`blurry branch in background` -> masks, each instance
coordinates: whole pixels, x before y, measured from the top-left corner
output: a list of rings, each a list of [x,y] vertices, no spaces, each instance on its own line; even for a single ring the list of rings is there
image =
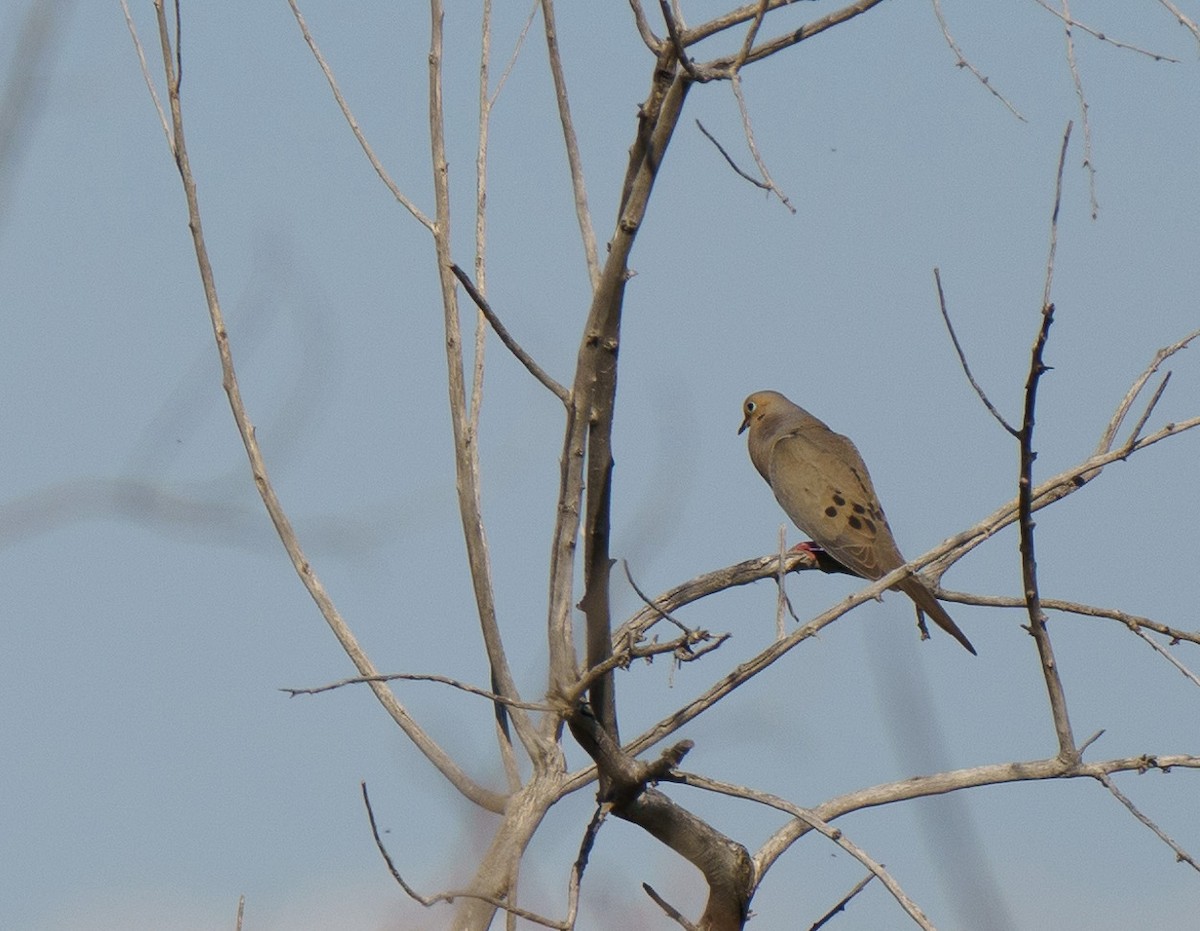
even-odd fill
[[[13,200],[11,193],[21,165],[23,146],[31,139],[42,111],[41,103],[45,90],[50,84],[50,72],[59,49],[59,35],[74,6],[71,2],[35,3],[28,4],[17,35],[12,40],[13,58],[0,80],[0,199],[0,234]]]

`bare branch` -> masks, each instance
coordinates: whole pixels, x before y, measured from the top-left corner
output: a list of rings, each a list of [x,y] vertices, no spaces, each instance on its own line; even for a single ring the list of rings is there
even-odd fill
[[[739,71],[735,69],[730,76],[731,85],[737,102],[743,125],[743,129],[749,149],[759,170],[767,189],[776,195],[787,209],[793,214],[797,212],[795,208],[787,197],[776,185],[758,149],[753,130],[752,124],[742,88]]]
[[[559,117],[570,174],[577,218],[583,244],[590,283],[594,291],[598,285],[600,272],[597,245],[588,204],[581,156],[570,110],[568,95],[558,42],[553,0],[541,0],[547,48]]]
[[[846,814],[868,808],[916,798],[928,797],[968,788],[1047,779],[1096,777],[1126,771],[1142,774],[1152,770],[1163,772],[1175,767],[1200,769],[1200,755],[1144,755],[1090,763],[1074,762],[1057,757],[1033,761],[992,764],[922,776],[860,789],[828,800],[808,811],[829,824]],[[755,859],[762,873],[797,840],[813,829],[808,822],[795,819],[776,831],[756,854]]]
[[[1032,515],[1032,465],[1036,455],[1032,447],[1037,385],[1042,374],[1047,370],[1042,361],[1044,347],[1053,317],[1053,304],[1046,304],[1042,312],[1042,323],[1031,354],[1030,369],[1026,387],[1025,413],[1021,433],[1021,465],[1018,496],[1021,563],[1025,599],[1030,620],[1029,630],[1036,643],[1047,688],[1055,730],[1058,737],[1060,754],[1070,757],[1077,754],[1067,711],[1065,695],[1046,625],[1046,616],[1040,605],[1037,577]]]
[[[154,84],[144,52],[144,48],[138,36],[134,22],[126,0],[120,0],[126,23],[132,39],[142,73],[156,110],[169,148],[174,152],[174,144],[166,115]]]
[[[509,350],[534,377],[565,404],[570,404],[570,396],[568,390],[547,373],[515,340],[467,274],[456,264],[451,264],[450,268],[502,342]]]
[[[695,122],[704,136],[709,139],[721,154],[732,169],[741,177],[763,190],[770,190],[768,185],[744,171],[737,165],[728,153],[717,140],[703,125],[698,118]]]
[[[754,19],[758,14],[761,4],[760,0],[738,7],[694,28],[688,29],[683,37],[684,44],[688,46],[695,44],[713,35]],[[766,11],[771,12],[802,0],[767,0]]]
[[[838,914],[844,911],[847,905],[875,878],[874,874],[868,872],[842,899],[831,908],[816,922],[810,926],[809,931],[817,931],[831,920]]]
[[[939,268],[935,267],[934,274],[941,314],[964,372],[970,384],[987,409],[1002,427],[1014,437],[1019,437],[1019,431],[1011,425],[1007,421],[992,404],[983,390],[972,375],[963,350],[960,344],[950,318],[942,285]]]
[[[559,931],[571,931],[572,924],[547,918],[507,903],[501,898],[470,890],[456,890],[438,893],[431,896],[423,896],[405,881],[396,867],[382,840],[370,801],[365,782],[360,785],[374,841],[390,872],[397,883],[410,898],[428,908],[441,902],[451,903],[460,898],[476,899],[528,921]]]
[[[594,716],[585,704],[567,719],[573,735],[595,763],[600,776],[601,799],[611,803],[614,815],[641,828],[697,867],[705,877],[710,892],[699,926],[717,931],[742,928],[752,891],[753,865],[745,848],[649,785],[669,777],[692,746],[692,741],[682,741],[663,751],[657,760],[650,762],[639,761],[613,741],[609,728]]]
[[[1102,32],[1096,30],[1077,20],[1068,17],[1064,12],[1054,8],[1045,0],[1033,0],[1041,7],[1071,27],[1078,28],[1100,41],[1111,45],[1118,49],[1127,50],[1149,57],[1156,61],[1179,63],[1179,60],[1164,54],[1154,52],[1116,40]]]
[[[513,707],[518,707],[528,710],[555,713],[561,710],[553,705],[519,701],[460,681],[444,675],[436,674],[395,673],[369,676],[350,677],[317,687],[295,688],[284,687],[278,690],[286,693],[293,698],[300,695],[315,695],[352,685],[375,682],[404,681],[433,682],[442,684]]]
[[[1177,862],[1184,862],[1200,873],[1200,864],[1177,843],[1170,837],[1152,820],[1138,809],[1131,800],[1119,790],[1108,775],[1103,773],[1095,776],[1121,804],[1138,820],[1148,828],[1175,852]]]
[[[1063,139],[1059,160],[1042,310],[1042,320],[1031,352],[1029,372],[1026,383],[1023,423],[1020,432],[1020,471],[1018,483],[1019,530],[1023,591],[1030,620],[1029,630],[1035,641],[1048,694],[1054,726],[1058,739],[1060,757],[1078,759],[1067,709],[1065,694],[1046,624],[1046,616],[1040,604],[1035,553],[1032,488],[1032,468],[1036,454],[1033,448],[1037,389],[1042,375],[1048,370],[1042,359],[1054,312],[1054,305],[1049,301],[1057,240],[1057,219],[1061,201],[1061,183],[1071,128],[1068,123]]]
[[[1200,646],[1200,631],[1191,632],[1168,626],[1148,618],[1109,608],[1099,607],[1065,600],[1042,598],[1042,608],[1081,616],[1116,620],[1135,633],[1142,629],[1151,630],[1169,638],[1173,642],[1189,642]],[[1024,598],[964,593],[938,588],[936,593],[939,600],[990,607],[1026,609]]]
[[[494,91],[490,93],[489,102],[489,109],[494,106],[515,65],[535,16],[541,4],[541,0],[534,0],[529,13],[519,35],[509,59],[497,83]]]
[[[1200,686],[1200,678],[1177,659],[1168,651],[1142,630],[1137,627],[1131,627],[1132,632],[1144,641],[1176,668],[1195,685]]]
[[[740,50],[733,66],[735,76],[744,64],[758,34],[763,20],[767,11],[769,0],[759,0],[758,7],[743,39]]]
[[[628,582],[640,599],[661,618],[676,626],[680,631],[690,635],[693,631],[661,608],[643,592],[633,579],[627,560],[622,560],[622,565]]]
[[[1026,118],[1021,114],[1009,100],[990,83],[989,78],[981,73],[965,56],[950,32],[942,11],[940,0],[932,0],[933,9],[945,40],[956,57],[955,67],[968,69],[972,75],[1015,116],[1023,122],[1027,122]]]
[[[1093,221],[1098,215],[1098,204],[1096,196],[1095,176],[1089,108],[1077,63],[1074,46],[1071,17],[1068,0],[1061,0],[1064,26],[1067,60],[1079,102],[1084,135],[1084,157],[1083,166],[1087,170],[1089,179],[1089,193],[1091,205],[1091,214]]]
[[[1176,342],[1158,350],[1146,368],[1132,384],[1130,388],[1118,406],[1103,433],[1096,449],[1096,453],[1106,453],[1112,448],[1112,444],[1134,402],[1152,376],[1166,359],[1179,352],[1200,336],[1200,329],[1196,329]],[[1134,433],[1140,433],[1140,429]]]
[[[776,640],[782,640],[786,635],[785,610],[791,612],[791,607],[786,591],[786,541],[787,529],[786,524],[781,524],[779,530],[778,571],[776,577],[777,592],[776,611]]]
[[[251,422],[241,396],[231,349],[204,237],[197,192],[187,153],[177,72],[162,0],[154,0],[173,128],[173,153],[188,204],[189,227],[221,364],[223,385],[254,476],[255,483],[270,518],[297,573],[342,647],[362,676],[377,676],[378,671],[362,649],[314,571],[303,550],[287,515],[275,492]],[[384,683],[370,684],[376,697],[413,743],[463,795],[487,810],[498,812],[504,808],[505,796],[484,788],[469,777],[408,714]]]
[[[660,9],[675,53],[675,57],[684,70],[693,80],[702,81],[706,79],[698,72],[695,64],[688,55],[681,36],[681,30],[668,0],[659,0]]]
[[[884,0],[857,0],[814,21],[754,47],[743,59],[743,64],[761,60],[862,14],[879,4]],[[710,76],[728,73],[730,68],[743,56],[739,54],[732,56],[724,56],[700,66],[703,73]],[[685,46],[702,38],[705,25],[687,33],[682,40]],[[743,22],[755,16],[759,5],[755,3],[738,11],[746,13],[736,21]],[[735,22],[729,22],[720,28],[727,28]],[[719,22],[726,23],[723,17]]]
[[[657,57],[661,55],[663,48],[663,42],[653,33],[640,0],[629,0],[633,12],[636,26],[643,41],[651,52]]]
[[[1061,146],[1056,176],[1054,202],[1051,218],[1047,264],[1045,274],[1042,307],[1047,307],[1050,303],[1057,245],[1058,219],[1061,204],[1062,182],[1069,141],[1073,126],[1073,121],[1068,121]]]
[[[433,223],[399,188],[390,176],[367,141],[358,124],[334,77],[331,69],[323,57],[298,7],[296,0],[288,0],[289,5],[307,43],[332,90],[335,99],[356,139],[379,177],[397,201],[423,226],[432,233],[434,232]]]
[[[482,513],[479,448],[471,433],[465,382],[461,327],[451,252],[451,221],[449,171],[446,153],[442,73],[444,13],[442,0],[431,0],[428,70],[430,154],[436,210],[432,229],[442,301],[451,426],[454,442],[456,487],[460,516],[481,632],[491,672],[493,689],[508,698],[520,699],[507,660],[496,614],[490,557]],[[510,706],[513,724],[524,747],[535,756],[540,740],[523,709]]]
[[[595,840],[601,827],[606,820],[607,810],[604,805],[597,805],[581,840],[579,852],[572,866],[568,889],[568,912],[565,924],[570,928],[574,928],[577,916],[579,897],[583,875],[586,869]]]
[[[668,902],[647,883],[643,882],[642,887],[647,894],[664,912],[670,918],[687,931],[698,931],[698,927],[690,921],[677,909]]]
[[[1176,18],[1179,23],[1191,32],[1194,38],[1200,43],[1200,28],[1195,21],[1185,16],[1171,0],[1159,0],[1159,2],[1171,12]]]
[[[933,927],[922,911],[881,864],[848,838],[840,829],[834,828],[810,809],[806,809],[776,795],[689,773],[678,773],[672,780],[694,787],[756,802],[789,814],[816,830],[855,858],[886,886],[888,890],[914,922],[927,931],[932,931]],[[755,855],[755,889],[760,885],[770,865]]]

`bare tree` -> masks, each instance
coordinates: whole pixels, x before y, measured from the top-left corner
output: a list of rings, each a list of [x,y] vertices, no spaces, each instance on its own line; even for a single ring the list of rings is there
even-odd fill
[[[468,263],[454,254],[443,73],[445,12],[441,0],[430,0],[427,109],[434,209],[428,214],[391,179],[360,129],[296,1],[288,3],[356,138],[391,194],[429,234],[442,300],[457,493],[481,640],[492,679],[486,688],[426,675],[489,700],[507,785],[487,786],[470,773],[481,761],[455,759],[411,716],[388,683],[410,674],[385,674],[371,661],[327,594],[278,498],[241,393],[201,222],[202,214],[185,142],[179,12],[155,0],[166,105],[159,113],[187,197],[188,219],[220,359],[223,383],[262,500],[299,577],[359,675],[323,688],[364,683],[413,744],[469,804],[500,817],[466,887],[423,896],[405,882],[377,829],[375,840],[404,891],[425,904],[452,902],[454,928],[487,928],[498,912],[553,928],[573,928],[591,845],[609,814],[636,825],[702,872],[709,893],[702,907],[668,903],[648,887],[647,892],[683,927],[730,929],[744,927],[752,899],[779,858],[803,836],[817,831],[863,864],[918,927],[934,925],[880,863],[832,824],[853,811],[986,785],[1084,776],[1100,783],[1195,869],[1193,857],[1119,791],[1110,778],[1115,772],[1200,768],[1200,758],[1180,746],[1098,760],[1084,757],[1095,737],[1076,737],[1046,618],[1049,611],[1103,618],[1124,626],[1200,686],[1172,647],[1200,643],[1200,635],[1114,609],[1042,597],[1038,578],[1033,515],[1088,485],[1109,465],[1200,424],[1200,418],[1149,426],[1168,376],[1155,380],[1164,362],[1200,336],[1199,330],[1167,344],[1139,374],[1109,419],[1093,454],[1053,477],[1034,478],[1036,399],[1055,310],[1053,286],[1060,192],[1052,204],[1043,300],[1030,314],[1031,349],[1021,417],[1010,423],[978,385],[960,348],[963,371],[1020,454],[1015,497],[930,551],[764,645],[751,660],[715,674],[709,687],[638,735],[622,735],[617,682],[635,659],[663,656],[677,662],[721,663],[723,637],[690,626],[676,615],[684,606],[735,586],[773,577],[781,586],[786,573],[841,569],[817,548],[781,552],[702,574],[651,598],[630,618],[613,615],[614,556],[610,541],[615,403],[623,307],[632,251],[690,93],[728,83],[738,104],[753,170],[720,149],[736,171],[789,206],[756,142],[742,78],[746,69],[772,57],[799,53],[798,46],[875,9],[881,0],[859,0],[806,21],[784,0],[761,0],[688,26],[680,4],[663,0],[652,11],[631,0],[631,21],[648,53],[649,90],[637,110],[616,216],[603,250],[597,246],[551,0],[539,0],[531,15],[542,27],[591,290],[591,302],[579,320],[578,352],[570,381],[562,384],[523,348],[487,299],[486,205],[490,108],[505,78],[493,82],[489,3],[483,3],[473,255]],[[989,763],[850,790],[809,808],[753,787],[732,784],[682,768],[693,742],[672,738],[699,715],[720,715],[724,699],[858,606],[918,571],[936,586],[946,570],[997,532],[1014,523],[1019,528],[1023,598],[937,590],[948,601],[1024,611],[1036,647],[1057,743],[1043,759]],[[542,695],[521,695],[509,664],[505,632],[499,620],[481,501],[480,419],[484,344],[488,328],[562,407],[563,425],[556,521],[546,574],[528,582],[548,585],[547,664]],[[594,786],[598,803],[573,865],[562,865],[567,897],[559,916],[536,915],[521,906],[518,867],[549,810],[569,794]],[[779,810],[788,818],[756,851],[662,787],[683,785]],[[1069,62],[1080,92],[1086,164],[1092,165],[1090,127],[1071,42],[1078,24],[1065,2],[1049,9],[1066,29]],[[936,0],[933,8],[958,62],[1013,111],[1017,111],[961,53]],[[593,762],[573,771],[564,756],[566,730]],[[463,294],[480,312],[473,343],[460,327]],[[1072,132],[1068,126],[1057,164],[1060,185]],[[954,345],[950,310],[938,275],[937,292]],[[1195,35],[1196,24],[1164,0],[1164,6]],[[575,648],[581,626],[584,656]]]

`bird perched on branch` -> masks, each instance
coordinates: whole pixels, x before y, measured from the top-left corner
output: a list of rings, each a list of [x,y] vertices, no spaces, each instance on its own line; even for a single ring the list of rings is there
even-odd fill
[[[852,573],[871,580],[878,579],[907,562],[900,553],[875,492],[867,469],[854,443],[776,391],[761,391],[750,395],[743,404],[744,419],[738,433],[749,430],[748,445],[751,461],[772,489],[780,506],[797,527]],[[919,614],[924,613],[974,655],[974,648],[920,577],[911,574],[893,586],[913,599]]]

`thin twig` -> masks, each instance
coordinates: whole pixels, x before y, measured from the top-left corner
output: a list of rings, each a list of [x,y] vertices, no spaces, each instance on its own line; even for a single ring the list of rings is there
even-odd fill
[[[1075,19],[1068,19],[1063,12],[1054,8],[1045,0],[1034,0],[1038,5],[1070,26],[1078,28],[1100,41],[1111,45],[1117,48],[1134,52],[1151,58],[1156,61],[1179,63],[1178,59],[1163,54],[1150,51],[1115,39],[1100,31],[1094,29]]]
[[[394,673],[351,677],[320,686],[300,688],[283,687],[279,689],[290,697],[319,694],[352,685],[376,682],[405,681],[440,683],[508,706],[543,712],[555,712],[561,709],[544,703],[526,702],[500,695],[492,691],[468,684],[441,674]]]
[[[694,63],[688,55],[681,37],[681,32],[677,23],[674,12],[667,0],[659,0],[660,8],[676,58],[685,71],[693,80],[700,81],[705,80],[698,71]]]
[[[1084,91],[1075,53],[1071,17],[1068,0],[1061,0],[1062,8],[1067,61],[1079,102],[1084,135],[1084,155],[1083,166],[1087,170],[1089,179],[1089,191],[1092,220],[1096,219],[1098,215],[1095,178],[1096,174],[1093,159],[1091,127],[1089,115],[1089,105]]]
[[[622,560],[622,564],[627,581],[641,600],[661,618],[666,620],[675,626],[686,635],[692,635],[694,631],[662,609],[648,596],[642,591],[633,578],[627,560]]]
[[[1060,150],[1060,155],[1056,174],[1054,204],[1051,218],[1047,265],[1045,274],[1042,307],[1046,307],[1050,304],[1057,246],[1058,220],[1061,203],[1062,187],[1062,182],[1069,141],[1073,126],[1073,121],[1068,121],[1064,134]]]
[[[577,917],[580,893],[583,876],[589,861],[590,855],[600,828],[605,822],[607,815],[607,808],[603,805],[597,805],[581,840],[579,851],[572,867],[568,887],[568,908],[565,924],[570,928],[574,928]]]
[[[1178,22],[1191,32],[1194,38],[1200,43],[1200,28],[1195,21],[1185,16],[1175,4],[1169,0],[1159,0],[1159,2],[1171,12],[1176,18]]]
[[[1047,759],[990,764],[966,769],[946,771],[863,788],[827,800],[808,812],[830,824],[847,814],[868,808],[918,798],[925,798],[968,788],[1051,779],[1090,778],[1124,771],[1142,773],[1154,770],[1165,772],[1177,766],[1200,771],[1200,755],[1160,755],[1146,754],[1091,763],[1073,762],[1057,756]],[[793,819],[775,831],[754,856],[760,877],[798,840],[814,828],[801,819]]]
[[[1126,441],[1125,446],[1130,447],[1136,442],[1166,388],[1172,373],[1168,371],[1155,391],[1138,421],[1135,425]]]
[[[298,7],[296,0],[288,0],[289,5],[300,28],[303,36],[330,86],[335,99],[352,132],[376,173],[397,201],[423,226],[432,233],[434,232],[433,221],[422,212],[400,189],[390,176],[368,143],[338,85],[331,69],[322,55]]]
[[[509,333],[486,299],[464,271],[457,264],[451,264],[450,269],[487,320],[502,342],[533,376],[565,404],[570,404],[570,395],[568,390],[542,369]]]
[[[371,804],[365,781],[360,786],[372,834],[377,847],[395,881],[411,899],[428,908],[441,902],[451,903],[460,898],[476,899],[528,921],[559,931],[571,931],[571,925],[565,922],[550,919],[508,903],[501,898],[469,890],[454,890],[427,896],[421,895],[403,879],[383,842]]]
[[[155,86],[146,59],[143,46],[139,39],[133,19],[126,0],[120,0],[127,26],[130,32],[143,76],[159,118],[169,148],[174,152],[174,145],[168,120]]]
[[[593,291],[598,287],[600,274],[597,243],[589,209],[582,160],[570,107],[565,75],[558,42],[553,0],[541,0],[548,56],[555,92],[555,96],[571,181],[577,221],[580,231],[590,283]]]
[[[957,59],[955,63],[956,67],[968,69],[973,76],[1015,116],[1024,123],[1028,121],[1006,97],[991,84],[989,78],[981,73],[965,56],[950,32],[942,11],[940,0],[932,0],[933,9],[945,40]]]
[[[767,11],[769,0],[759,0],[758,7],[743,39],[740,51],[732,67],[732,72],[737,73],[742,68],[758,34],[764,17]]]
[[[869,873],[855,885],[847,894],[816,922],[810,926],[809,931],[817,931],[831,920],[838,914],[844,911],[849,902],[861,892],[875,877],[874,873]]]
[[[698,931],[698,926],[690,921],[677,909],[668,902],[651,886],[644,881],[641,886],[646,893],[664,912],[670,918],[687,931]]]
[[[1101,774],[1096,777],[1121,804],[1138,820],[1148,828],[1175,852],[1177,862],[1184,862],[1200,873],[1200,864],[1176,842],[1170,837],[1151,819],[1139,810],[1133,802],[1118,789],[1107,774]]]
[[[1160,348],[1147,366],[1132,384],[1124,397],[1115,410],[1098,443],[1096,450],[1097,454],[1107,453],[1112,447],[1113,442],[1132,406],[1149,380],[1165,360],[1181,351],[1200,336],[1200,329],[1196,329],[1171,345]]]
[[[661,54],[663,47],[663,41],[654,34],[640,0],[630,0],[630,4],[634,14],[635,23],[642,40],[650,51],[657,57]]]
[[[857,0],[843,7],[802,26],[765,41],[754,47],[745,57],[743,64],[762,60],[862,14],[884,1],[882,0]],[[732,14],[688,32],[683,40],[685,46],[703,38],[705,29],[717,25],[722,28],[750,19],[756,14],[758,7],[756,3]],[[703,64],[702,70],[705,75],[728,75],[729,70],[740,57],[740,53],[721,57]],[[773,5],[784,5],[788,0]]]
[[[810,809],[804,808],[776,795],[690,773],[679,772],[672,775],[672,781],[769,806],[792,816],[832,841],[856,859],[883,883],[908,915],[922,928],[932,931],[932,925],[919,907],[880,863],[847,837],[840,829],[834,827]],[[766,873],[766,864],[756,855],[756,885],[760,884]]]
[[[788,601],[786,590],[786,574],[785,570],[786,562],[785,558],[787,549],[786,542],[787,529],[785,524],[781,524],[779,530],[778,573],[776,578],[777,588],[776,619],[776,639],[781,640],[785,637],[787,632],[784,614]]]
[[[1023,419],[1020,434],[1020,471],[1018,483],[1019,531],[1023,591],[1030,620],[1029,630],[1035,641],[1048,694],[1053,721],[1058,739],[1060,756],[1066,759],[1078,759],[1078,753],[1071,729],[1064,690],[1046,624],[1046,616],[1040,604],[1035,549],[1032,497],[1033,482],[1032,469],[1036,454],[1033,447],[1037,390],[1041,377],[1048,369],[1043,360],[1045,346],[1054,315],[1054,305],[1049,301],[1057,240],[1057,219],[1061,201],[1061,182],[1071,127],[1068,123],[1060,151],[1042,310],[1042,320],[1031,352],[1029,370],[1026,382]]]
[[[749,149],[767,188],[778,197],[782,204],[794,215],[797,211],[788,198],[775,183],[764,160],[759,151],[756,141],[751,120],[742,87],[739,71],[734,70],[730,75],[731,86],[737,102],[743,125],[743,129]]]
[[[770,190],[768,185],[744,171],[735,163],[733,159],[724,148],[710,132],[706,129],[698,118],[695,121],[701,132],[718,150],[732,169],[741,177],[763,190]]]
[[[1191,632],[1168,626],[1152,619],[1118,610],[1058,599],[1043,598],[1041,603],[1044,609],[1087,617],[1115,620],[1135,632],[1143,628],[1158,633],[1174,642],[1187,642],[1200,645],[1200,631]],[[1025,609],[1026,605],[1023,598],[1007,596],[984,595],[952,591],[939,587],[935,593],[940,600],[989,607]]]
[[[534,18],[541,4],[541,0],[534,0],[528,15],[516,41],[512,52],[489,100],[489,107],[494,106],[517,61]]]
[[[940,309],[942,317],[963,370],[970,384],[989,412],[1006,431],[1016,438],[1020,432],[1005,419],[990,401],[986,394],[973,376],[949,316],[939,269],[935,266],[934,273]]]
[[[1195,685],[1200,686],[1200,678],[1173,655],[1142,630],[1136,627],[1131,628],[1134,634],[1143,640],[1177,669]]]

